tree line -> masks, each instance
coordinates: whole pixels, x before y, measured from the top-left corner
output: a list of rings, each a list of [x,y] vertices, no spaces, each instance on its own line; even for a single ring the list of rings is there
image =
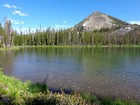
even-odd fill
[[[111,34],[112,32],[111,30],[107,29],[96,30],[87,32],[88,31],[71,30],[72,29],[62,30],[56,31],[49,28],[48,29],[42,32],[42,31],[35,30],[37,31],[34,33],[22,34],[22,33],[19,35],[15,35],[14,42],[15,45],[18,46],[24,46],[28,45],[32,46],[43,45],[47,45],[54,46],[52,45],[61,46],[65,45],[72,46],[103,46],[122,45],[139,45],[140,43],[140,30],[135,29],[135,31],[130,32],[124,35]]]
[[[31,31],[30,27],[27,33],[22,33],[24,32],[17,33],[17,31],[13,31],[10,21],[6,19],[4,26],[3,28],[1,24],[0,25],[0,47],[11,46],[15,45],[16,46],[34,46],[43,45],[54,46],[52,45],[61,46],[67,45],[70,46],[104,46],[121,45],[119,46],[126,45],[139,45],[140,43],[140,29],[136,27],[134,30],[124,35],[113,34],[111,33],[115,30],[108,29],[104,29],[89,31],[78,30],[66,29],[56,30],[49,28],[45,30],[38,29],[37,28],[35,32],[31,32]]]

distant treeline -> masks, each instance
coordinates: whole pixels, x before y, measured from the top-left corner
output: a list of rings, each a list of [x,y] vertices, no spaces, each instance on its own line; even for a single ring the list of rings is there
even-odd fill
[[[80,27],[77,29],[71,30],[73,29],[59,30],[56,31],[56,30],[49,28],[44,31],[45,30],[38,29],[33,33],[29,27],[29,31],[25,34],[23,34],[23,32],[18,33],[12,29],[12,25],[10,21],[11,20],[5,19],[5,23],[3,28],[1,24],[0,25],[0,47],[10,47],[15,45],[18,46],[23,46],[30,45],[28,46],[47,45],[56,45],[61,46],[65,45],[72,46],[101,46],[124,45],[139,45],[140,43],[140,28],[139,26],[135,26],[133,30],[127,32],[127,33],[123,34],[116,32],[116,30],[122,29],[119,27],[115,29],[103,29],[91,31],[84,30]]]
[[[35,33],[23,34],[21,33],[20,35],[15,33],[14,38],[14,45],[19,46],[23,46],[28,45],[32,46],[43,45],[57,45],[61,46],[66,45],[74,46],[72,45],[83,46],[100,46],[105,45],[103,46],[120,45],[139,45],[140,43],[140,30],[135,29],[135,30],[128,33],[124,35],[118,35],[114,33],[113,35],[112,32],[112,31],[108,29],[104,29],[91,31],[90,32],[74,30],[72,31],[71,29],[65,30],[61,30],[57,31],[49,29],[46,29],[48,30],[41,32],[43,31],[36,31]]]

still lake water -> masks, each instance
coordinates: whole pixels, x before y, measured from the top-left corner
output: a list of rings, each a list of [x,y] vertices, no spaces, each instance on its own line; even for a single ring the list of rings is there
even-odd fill
[[[19,50],[15,51],[0,51],[0,67],[4,68],[4,73],[11,76],[14,76],[24,81],[29,80],[33,82],[43,82],[47,75],[47,83],[49,87],[56,88],[65,88],[83,92],[90,92],[100,96],[122,97],[124,98],[131,99],[140,100],[140,48],[43,48],[37,47],[39,48],[23,48]]]

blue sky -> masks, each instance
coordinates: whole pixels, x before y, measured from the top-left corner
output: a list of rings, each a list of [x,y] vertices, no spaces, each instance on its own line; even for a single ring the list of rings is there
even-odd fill
[[[39,26],[41,25],[43,29],[44,28],[48,27],[61,28],[66,28],[71,27],[78,23],[93,12],[95,11],[99,11],[104,13],[118,18],[128,22],[136,23],[140,24],[140,0],[0,0],[0,21],[3,25],[4,21],[4,17],[6,17],[11,20],[13,29],[18,29],[21,25],[22,29],[26,29],[30,27],[33,29],[41,27]]]

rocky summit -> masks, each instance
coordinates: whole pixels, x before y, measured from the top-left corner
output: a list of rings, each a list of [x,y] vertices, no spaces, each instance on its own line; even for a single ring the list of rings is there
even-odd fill
[[[102,29],[100,28],[111,28],[116,26],[116,25],[112,18],[111,18],[107,15],[104,14],[100,12],[95,12],[93,13],[89,16],[86,18],[81,22],[74,27],[77,28],[81,27],[85,30]]]
[[[93,13],[84,19],[79,23],[72,28],[72,29],[76,30],[75,29],[79,31],[89,31],[98,30],[105,29],[109,29],[109,32],[111,29],[111,34],[124,35],[133,31],[136,29],[140,30],[140,26],[135,24],[131,24],[121,20],[109,15],[103,14],[105,13],[97,12],[93,12]]]

